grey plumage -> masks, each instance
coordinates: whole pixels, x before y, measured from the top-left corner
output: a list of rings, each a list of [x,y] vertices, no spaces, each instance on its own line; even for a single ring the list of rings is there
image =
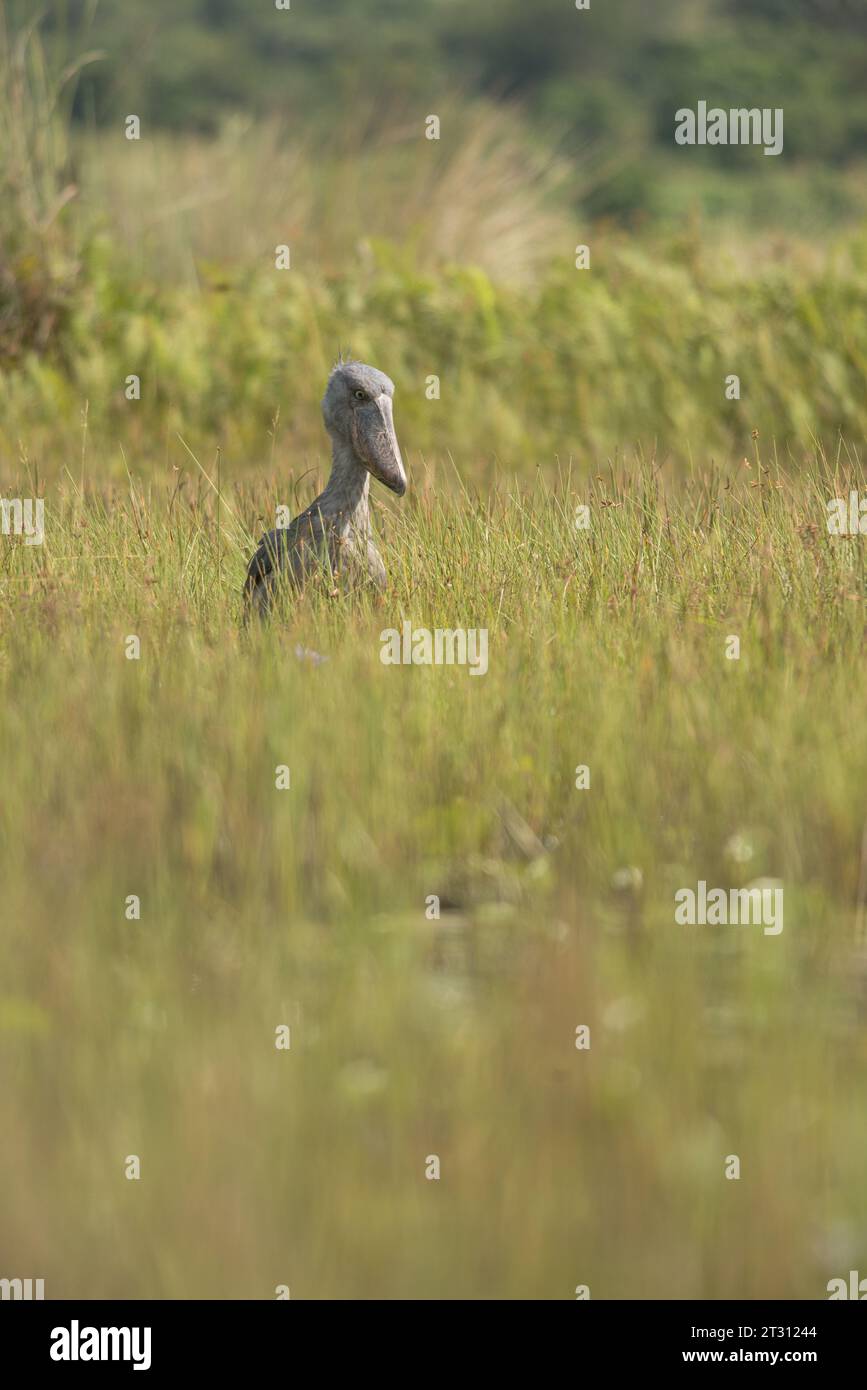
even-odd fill
[[[394,428],[392,410],[394,383],[378,369],[356,362],[339,362],[331,372],[322,404],[323,419],[332,442],[332,472],[324,491],[287,527],[274,530],[264,536],[248,567],[244,590],[246,601],[263,615],[270,607],[278,584],[288,581],[301,588],[315,572],[326,572],[347,585],[370,581],[382,589],[387,581],[385,568],[374,541],[369,514],[369,487],[371,474],[400,496],[406,492],[407,481]]]

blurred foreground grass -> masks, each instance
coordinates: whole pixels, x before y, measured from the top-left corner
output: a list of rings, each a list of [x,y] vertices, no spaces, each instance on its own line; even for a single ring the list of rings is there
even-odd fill
[[[852,454],[795,478],[761,466],[665,488],[649,468],[525,491],[503,481],[488,494],[429,488],[377,515],[393,587],[381,605],[309,593],[282,623],[246,631],[238,622],[242,552],[274,496],[227,489],[218,515],[212,490],[156,481],[126,490],[48,488],[44,548],[5,541],[0,589],[0,836],[4,929],[0,938],[0,1246],[5,1273],[44,1277],[48,1297],[269,1297],[284,1283],[296,1298],[570,1298],[585,1283],[594,1297],[824,1297],[826,1282],[867,1261],[867,1047],[864,1034],[865,792],[863,542],[827,536],[825,500],[865,484]],[[697,882],[734,887],[767,875],[785,884],[785,930],[675,926],[674,891]],[[381,665],[379,632],[407,618],[415,625],[490,628],[489,672]],[[590,505],[591,530],[575,531],[576,502]],[[141,1181],[124,1179],[126,1155],[142,1158]],[[291,1050],[274,1049],[277,1025],[291,1026]],[[723,1177],[728,1154],[741,1157],[741,1181]],[[741,636],[741,660],[724,659],[728,634]],[[141,897],[141,921],[125,920],[127,895]],[[277,765],[291,767],[291,789],[275,790]],[[441,920],[425,919],[428,895],[441,896]],[[577,1025],[591,1027],[590,1050],[575,1050]],[[575,789],[576,765],[590,766],[590,790]],[[429,1154],[441,1158],[440,1182],[424,1178]],[[127,635],[141,637],[141,659],[125,659]]]

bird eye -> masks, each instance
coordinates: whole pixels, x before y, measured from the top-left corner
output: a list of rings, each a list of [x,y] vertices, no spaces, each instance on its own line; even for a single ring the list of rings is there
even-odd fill
[[[363,401],[368,399],[366,392],[362,390],[358,389],[353,393],[356,400]]]

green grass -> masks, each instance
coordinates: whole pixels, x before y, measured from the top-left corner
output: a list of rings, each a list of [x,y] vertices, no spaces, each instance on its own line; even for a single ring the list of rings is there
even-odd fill
[[[55,91],[35,40],[0,55],[0,454],[56,479],[70,466],[71,425],[87,412],[96,477],[124,481],[127,462],[138,471],[187,461],[178,434],[199,457],[212,459],[219,447],[234,476],[315,466],[323,443],[318,407],[327,373],[341,348],[388,371],[397,384],[397,424],[404,443],[437,467],[453,452],[476,480],[500,471],[531,479],[540,465],[598,471],[636,449],[681,467],[739,461],[755,428],[793,465],[801,467],[815,443],[833,454],[840,438],[867,439],[867,241],[862,227],[811,241],[783,232],[748,235],[725,221],[627,235],[576,212],[567,195],[593,183],[589,168],[550,157],[525,133],[517,111],[450,97],[443,108],[444,139],[430,143],[413,109],[359,108],[355,125],[319,144],[284,125],[229,122],[217,140],[144,133],[141,142],[126,141],[121,128],[84,137],[63,119],[80,63]],[[274,267],[279,245],[290,245],[292,269]],[[574,268],[578,245],[590,246],[590,269]],[[126,382],[139,376],[141,400],[127,400]],[[727,399],[727,379],[740,380],[740,399]]]
[[[479,267],[457,265],[426,274],[403,265],[389,243],[337,276],[307,265],[286,271],[231,265],[196,288],[146,282],[124,274],[103,243],[90,248],[84,284],[50,351],[30,354],[0,378],[0,447],[9,458],[25,452],[43,476],[56,476],[69,464],[69,425],[86,407],[100,476],[126,477],[117,442],[122,440],[132,466],[145,469],[157,457],[180,465],[186,458],[178,433],[198,456],[212,459],[218,446],[234,473],[261,474],[271,461],[284,472],[313,465],[324,444],[319,409],[324,383],[340,346],[388,371],[397,384],[396,421],[403,444],[440,464],[452,450],[478,478],[493,467],[528,478],[551,461],[598,469],[635,447],[680,466],[741,459],[754,428],[776,442],[781,456],[801,466],[815,440],[832,453],[840,436],[859,441],[867,437],[867,281],[863,241],[848,242],[820,257],[799,246],[746,267],[718,257],[700,240],[645,245],[590,237],[596,256],[588,272],[571,268],[569,247],[532,289],[498,285]],[[125,383],[133,373],[141,379],[141,400],[126,400]],[[740,379],[740,400],[725,398],[729,374]],[[429,377],[439,377],[439,399],[429,399]]]
[[[596,1297],[823,1297],[826,1283],[866,1258],[864,981],[863,543],[826,535],[825,500],[864,482],[852,456],[795,478],[762,466],[665,487],[649,468],[523,489],[505,479],[481,496],[441,483],[377,514],[393,586],[382,602],[337,600],[316,588],[267,628],[243,628],[237,599],[247,539],[281,494],[224,485],[222,504],[198,472],[117,490],[48,488],[43,549],[6,540],[0,601],[0,838],[5,928],[0,946],[0,1113],[4,1267],[45,1276],[48,1297],[269,1297],[285,1282],[295,1297],[571,1297],[581,1283]],[[673,892],[698,880],[733,887],[765,875],[785,883],[785,931],[675,926]],[[490,671],[478,679],[462,669],[382,666],[379,632],[407,619],[421,626],[488,626]],[[572,525],[579,499],[591,506],[590,532]],[[142,1158],[140,1182],[123,1177],[127,1154]],[[295,655],[298,644],[329,656],[317,667]],[[441,1157],[441,1181],[424,1179],[427,1155]],[[741,1157],[741,1181],[723,1177],[728,1154]],[[577,1025],[591,1026],[590,1051],[574,1049]],[[125,920],[127,895],[141,897],[141,921]],[[590,790],[575,790],[576,765],[590,765]],[[280,1023],[292,1027],[288,1053],[273,1046]],[[727,635],[740,635],[741,660],[725,659]],[[439,922],[424,916],[430,893],[445,905]],[[277,765],[291,767],[291,789],[275,790]],[[141,637],[141,659],[125,659],[127,635]]]

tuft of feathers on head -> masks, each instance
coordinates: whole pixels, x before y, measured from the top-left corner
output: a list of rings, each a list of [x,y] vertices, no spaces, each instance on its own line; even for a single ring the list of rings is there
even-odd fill
[[[337,358],[332,369],[331,374],[345,366],[356,364],[357,360],[354,358],[349,349],[344,353],[343,348],[339,346],[338,351]]]

